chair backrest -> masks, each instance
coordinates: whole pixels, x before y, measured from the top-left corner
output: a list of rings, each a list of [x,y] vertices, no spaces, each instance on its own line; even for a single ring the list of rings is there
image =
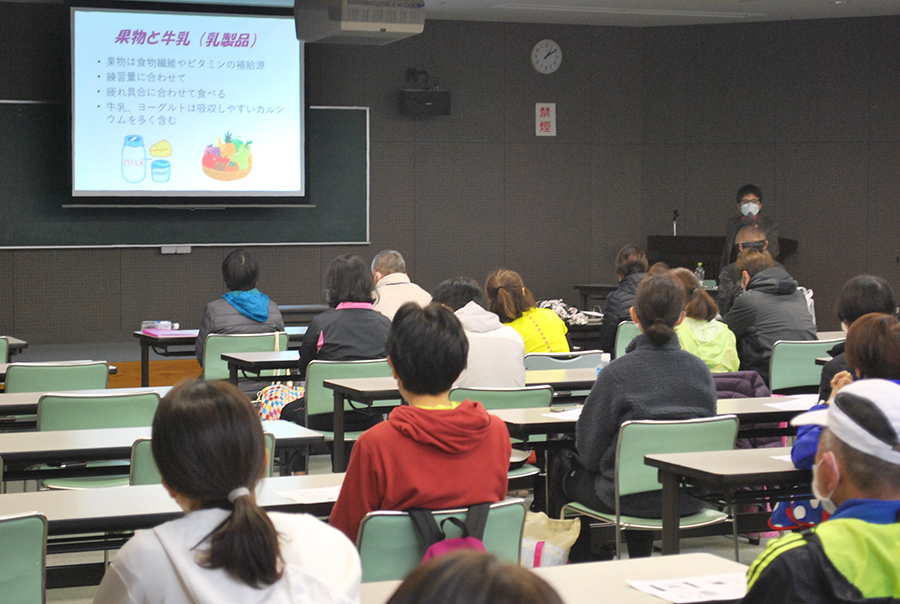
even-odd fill
[[[56,363],[13,363],[8,366],[4,390],[8,393],[33,392],[45,392],[65,390],[96,389],[107,389],[109,369],[108,363],[104,361],[72,361]]]
[[[619,358],[624,355],[627,347],[636,336],[640,334],[640,330],[637,324],[632,321],[624,321],[619,324],[617,330],[615,344],[615,357]]]
[[[705,289],[713,289],[717,287],[717,283],[715,279],[706,279],[701,282],[701,287]]]
[[[204,345],[203,371],[202,378],[208,380],[224,380],[230,378],[227,363],[221,359],[222,353],[261,352],[283,351],[287,349],[289,335],[285,332],[267,332],[269,333],[245,334],[209,334]],[[283,374],[283,371],[265,371],[260,374],[266,376]]]
[[[36,513],[0,517],[0,595],[0,599],[5,604],[43,604],[45,600],[45,569],[47,534],[47,520],[43,515]]]
[[[770,363],[770,389],[773,393],[782,389],[807,387],[811,393],[818,391],[823,367],[816,364],[816,358],[830,356],[830,351],[841,339],[832,340],[788,341],[777,341],[773,348]]]
[[[334,408],[333,391],[324,387],[323,382],[330,379],[362,378],[377,377],[392,377],[392,372],[386,359],[343,361],[312,360],[307,367],[305,396],[308,415],[313,415],[332,412]],[[376,401],[375,406],[395,406],[399,404],[399,399],[388,401]],[[345,410],[353,408],[349,403],[345,403]]]
[[[364,582],[403,579],[420,564],[426,550],[423,539],[410,516],[403,511],[375,511],[367,514],[361,521],[357,539],[357,546],[361,557]],[[486,551],[495,555],[503,562],[518,564],[522,534],[526,511],[524,499],[516,498],[492,504],[484,532],[483,541]],[[452,516],[465,520],[467,509],[434,511],[435,519],[439,525],[443,519]],[[444,525],[447,538],[461,537],[461,531],[449,522]]]
[[[484,408],[489,410],[494,409],[524,408],[533,407],[548,407],[552,404],[553,392],[552,387],[547,385],[518,388],[456,388],[450,391],[450,397],[452,401],[462,401],[467,399],[480,402]]]
[[[129,481],[129,485],[140,485],[161,484],[161,477],[152,454],[151,438],[142,438],[135,441],[132,447]],[[268,462],[265,473],[266,478],[273,473],[275,438],[273,434],[266,432],[264,435],[266,447],[268,454]]]
[[[526,371],[545,370],[595,368],[600,364],[602,352],[599,350],[589,350],[572,353],[541,353],[537,352],[525,354],[524,361]]]
[[[671,421],[639,420],[622,423],[618,436],[615,479],[617,496],[621,497],[630,494],[659,490],[663,487],[658,481],[658,469],[644,464],[644,457],[649,454],[730,450],[734,448],[739,423],[736,415],[722,415],[713,417]]]
[[[9,341],[7,336],[0,336],[0,362],[6,363],[9,362]]]
[[[159,394],[155,392],[120,394],[110,390],[110,394],[94,395],[59,394],[49,393],[41,396],[38,403],[37,416],[37,428],[42,431],[132,427],[150,426],[160,400]]]

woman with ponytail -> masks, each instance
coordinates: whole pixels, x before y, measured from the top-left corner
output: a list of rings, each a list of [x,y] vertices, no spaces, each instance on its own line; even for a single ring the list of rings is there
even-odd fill
[[[673,280],[685,289],[687,296],[685,308],[686,318],[674,328],[683,349],[701,358],[713,373],[738,372],[740,363],[736,347],[736,339],[733,332],[723,323],[716,320],[718,309],[714,300],[702,287],[695,274],[686,268],[676,268],[668,272]]]
[[[647,277],[639,284],[630,314],[642,333],[635,338],[628,353],[613,361],[601,371],[586,401],[576,427],[576,444],[580,466],[567,471],[563,481],[563,490],[569,501],[576,501],[603,512],[615,513],[615,460],[619,426],[628,420],[678,420],[713,416],[716,412],[716,392],[710,371],[699,358],[681,349],[674,327],[684,319],[685,291],[666,274]],[[621,514],[661,519],[661,500],[659,491],[623,496],[621,500]],[[625,531],[630,558],[649,556],[652,549],[652,533],[644,531]],[[679,512],[683,515],[698,512],[704,505],[682,493]]]
[[[567,329],[565,324],[555,312],[549,309],[537,308],[533,294],[526,288],[521,277],[517,272],[506,269],[497,269],[489,275],[485,283],[485,291],[488,301],[489,311],[496,313],[502,322],[514,328],[523,338],[526,353],[537,352],[570,352],[570,347],[566,337]]]
[[[268,462],[261,424],[246,396],[226,382],[184,381],[162,399],[154,419],[151,448],[165,487],[186,515],[147,531],[140,531],[122,548],[108,568],[93,603],[98,604],[287,604],[358,603],[361,574],[359,557],[352,543],[344,535],[307,514],[267,513],[256,504],[255,488]]]

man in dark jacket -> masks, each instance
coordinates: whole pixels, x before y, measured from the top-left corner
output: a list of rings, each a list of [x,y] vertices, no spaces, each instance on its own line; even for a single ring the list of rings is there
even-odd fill
[[[804,294],[798,290],[797,282],[781,267],[776,266],[769,252],[749,248],[739,255],[737,265],[745,291],[735,301],[732,307],[723,319],[738,339],[738,351],[741,361],[740,370],[756,370],[768,383],[769,377],[769,364],[774,344],[779,340],[817,340],[815,322],[810,314]]]
[[[616,259],[616,274],[619,281],[617,289],[609,294],[606,301],[599,337],[599,346],[602,350],[615,355],[615,340],[619,322],[631,320],[629,311],[633,303],[637,287],[648,269],[648,261],[644,250],[632,244],[628,244],[619,250]]]
[[[756,226],[767,235],[770,243],[768,249],[773,258],[779,257],[779,241],[778,226],[774,219],[760,213],[763,206],[763,198],[762,191],[752,183],[739,188],[736,198],[740,215],[734,216],[727,221],[726,228],[725,242],[719,266],[721,268],[733,262],[737,252],[735,248],[737,234],[744,226]]]

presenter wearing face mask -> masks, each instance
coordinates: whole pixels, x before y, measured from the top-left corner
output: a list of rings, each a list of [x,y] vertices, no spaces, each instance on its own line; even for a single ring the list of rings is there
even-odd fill
[[[738,190],[736,198],[740,214],[729,219],[726,226],[725,242],[719,267],[720,269],[735,261],[737,253],[735,245],[738,232],[746,226],[757,225],[768,241],[767,250],[773,258],[777,259],[780,253],[778,227],[774,219],[767,215],[761,213],[763,206],[763,197],[762,192],[756,185],[748,184]]]

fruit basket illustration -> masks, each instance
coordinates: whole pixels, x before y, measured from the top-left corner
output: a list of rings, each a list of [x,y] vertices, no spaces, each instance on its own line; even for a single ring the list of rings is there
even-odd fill
[[[233,136],[231,132],[225,132],[224,143],[221,137],[217,138],[218,145],[208,145],[205,149],[202,161],[202,168],[205,174],[211,178],[222,181],[233,181],[243,178],[249,174],[252,168],[251,141],[245,142]]]

